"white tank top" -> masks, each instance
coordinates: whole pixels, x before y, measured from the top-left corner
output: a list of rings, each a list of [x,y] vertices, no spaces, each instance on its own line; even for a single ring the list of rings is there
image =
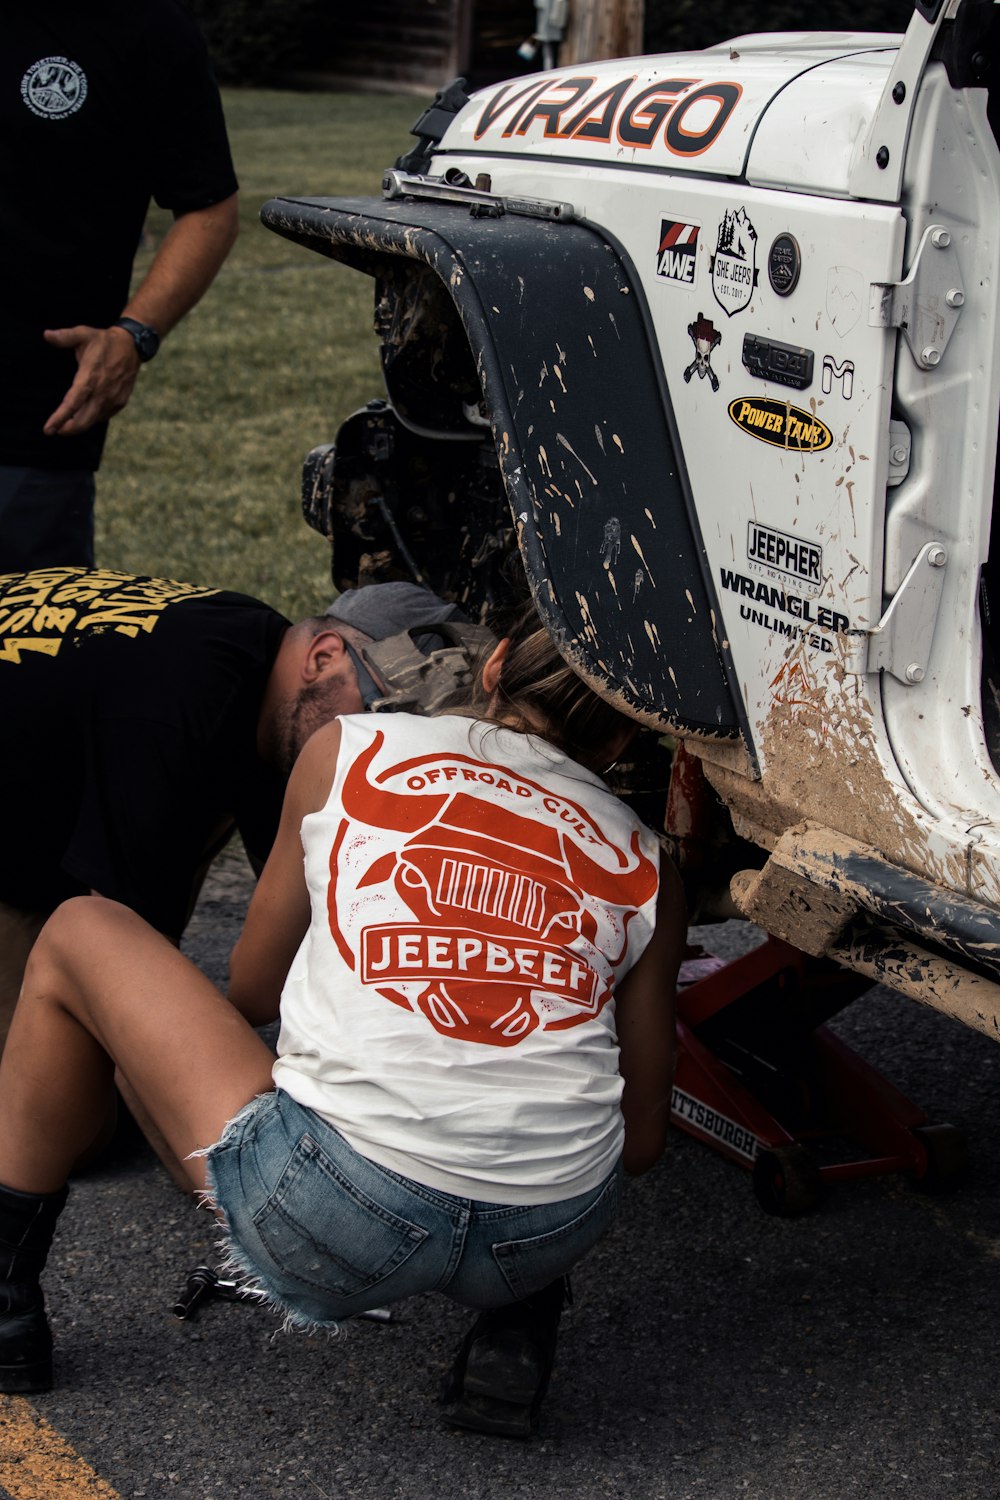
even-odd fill
[[[613,987],[637,960],[652,934],[658,878],[658,841],[594,775],[543,741],[460,716],[346,715],[336,775],[325,808],[304,818],[302,836],[313,919],[283,989],[275,1084],[328,1120],[360,1154],[425,1185],[464,1197],[508,1204],[545,1203],[592,1190],[612,1170],[623,1144]]]

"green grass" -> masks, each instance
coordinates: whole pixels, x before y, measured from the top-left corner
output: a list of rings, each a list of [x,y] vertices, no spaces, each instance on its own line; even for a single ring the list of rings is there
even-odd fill
[[[260,596],[294,618],[309,613],[330,598],[328,544],[305,525],[298,503],[302,460],[309,448],[334,438],[341,420],[383,389],[372,322],[372,281],[266,230],[257,220],[260,207],[271,196],[379,196],[382,170],[413,142],[408,132],[424,103],[411,95],[312,94],[229,89],[223,96],[241,193],[241,232],[235,248],[205,298],[170,335],[157,359],[144,370],[128,408],[113,420],[98,481],[97,554],[99,565],[229,587]],[[147,227],[153,247],[169,225],[169,216],[154,208]],[[154,250],[145,247],[136,259],[136,277],[143,276]]]

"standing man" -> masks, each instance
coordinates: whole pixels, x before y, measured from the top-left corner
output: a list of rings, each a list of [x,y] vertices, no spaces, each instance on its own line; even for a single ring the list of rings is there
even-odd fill
[[[203,40],[175,0],[60,0],[11,0],[4,10],[0,64],[0,279],[6,340],[0,419],[0,574],[41,566],[93,565],[94,482],[110,417],[127,405],[142,364],[154,357],[161,341],[209,287],[237,237],[237,188],[220,101]],[[175,215],[142,283],[129,293],[132,265],[151,198]]]

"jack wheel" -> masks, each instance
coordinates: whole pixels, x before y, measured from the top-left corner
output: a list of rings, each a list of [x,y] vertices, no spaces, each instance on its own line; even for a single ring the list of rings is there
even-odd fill
[[[912,1134],[925,1149],[927,1157],[926,1167],[915,1179],[915,1185],[919,1190],[929,1193],[943,1191],[953,1186],[964,1173],[967,1163],[967,1150],[965,1138],[955,1126],[945,1123],[913,1127]]]
[[[820,1172],[815,1156],[804,1146],[796,1142],[789,1145],[762,1149],[756,1157],[752,1175],[753,1189],[759,1206],[769,1214],[790,1218],[806,1214],[816,1207],[820,1196]]]

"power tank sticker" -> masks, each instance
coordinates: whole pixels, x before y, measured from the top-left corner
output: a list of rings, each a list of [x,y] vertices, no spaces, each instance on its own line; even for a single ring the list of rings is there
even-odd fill
[[[769,445],[797,452],[808,453],[821,452],[832,444],[832,432],[817,416],[776,398],[746,397],[730,401],[728,408],[729,416],[741,431]]]

